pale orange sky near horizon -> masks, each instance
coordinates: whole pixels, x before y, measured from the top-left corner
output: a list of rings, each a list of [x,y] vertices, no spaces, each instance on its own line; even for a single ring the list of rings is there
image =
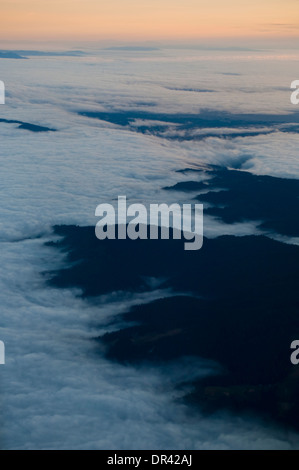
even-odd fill
[[[1,0],[1,23],[0,40],[48,40],[71,39],[95,40],[100,39],[135,40],[216,38],[223,37],[299,37],[299,0],[175,0]]]

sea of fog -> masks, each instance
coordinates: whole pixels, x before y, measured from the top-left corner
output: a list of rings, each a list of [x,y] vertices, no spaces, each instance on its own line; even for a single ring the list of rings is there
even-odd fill
[[[64,266],[64,255],[44,244],[53,239],[52,226],[61,224],[96,225],[95,209],[101,202],[113,202],[120,195],[126,195],[130,202],[187,202],[191,196],[161,190],[184,180],[185,176],[177,170],[211,164],[244,169],[257,174],[299,178],[298,133],[292,131],[298,121],[295,107],[290,102],[290,85],[297,77],[299,55],[295,51],[164,48],[142,49],[126,48],[98,49],[94,47],[77,55],[41,55],[23,52],[24,59],[0,59],[0,78],[6,85],[6,104],[0,106],[1,209],[0,214],[0,338],[6,344],[6,365],[0,367],[0,448],[7,449],[229,449],[299,448],[299,438],[297,434],[268,425],[249,415],[233,416],[223,411],[206,417],[189,409],[180,398],[187,390],[175,390],[172,384],[213,373],[218,365],[192,358],[158,367],[144,366],[124,366],[108,361],[95,345],[92,338],[111,330],[110,319],[129,307],[161,296],[159,289],[141,294],[115,293],[100,299],[96,306],[81,298],[77,290],[49,287],[43,273]],[[204,221],[204,235],[210,238],[223,234],[241,235],[259,233],[256,222],[249,222],[227,225],[208,217]],[[232,114],[279,116],[277,127],[264,116],[254,135],[241,135],[227,139],[219,138],[220,133],[242,133],[247,123],[225,126],[225,116]],[[222,129],[215,125],[212,130],[191,128],[178,131],[173,115],[190,115],[200,113],[222,120]],[[118,124],[111,119],[110,113],[133,113],[129,125]],[[47,132],[36,132],[22,127],[20,122],[55,130]],[[94,119],[85,113],[108,113],[108,120]],[[160,135],[150,131],[158,122]],[[198,133],[214,133],[198,140]]]

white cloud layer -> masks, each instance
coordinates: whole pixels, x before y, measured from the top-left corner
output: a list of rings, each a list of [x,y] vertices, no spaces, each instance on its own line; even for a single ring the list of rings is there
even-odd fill
[[[24,61],[6,61],[0,72],[0,79],[6,83],[7,103],[1,109],[2,117],[56,128],[59,132],[34,134],[20,129],[14,124],[0,123],[1,200],[0,229],[1,254],[0,259],[0,339],[6,342],[6,365],[0,368],[1,447],[21,449],[38,448],[142,449],[275,448],[299,448],[298,435],[266,426],[253,417],[232,417],[223,413],[207,418],[191,414],[185,406],[174,401],[183,392],[175,392],[172,385],[178,380],[213,373],[215,365],[189,358],[176,365],[143,368],[125,367],[106,361],[91,339],[110,329],[109,320],[132,304],[154,298],[158,292],[130,298],[114,295],[103,300],[99,306],[93,306],[80,299],[75,290],[59,290],[46,286],[40,272],[59,266],[64,262],[57,252],[43,246],[54,224],[95,224],[94,211],[98,204],[112,201],[119,195],[126,195],[129,201],[150,202],[187,201],[189,196],[160,190],[187,178],[175,170],[202,163],[229,164],[245,160],[243,167],[258,173],[298,177],[298,136],[278,133],[270,136],[238,138],[228,142],[213,138],[200,142],[173,142],[135,133],[77,115],[76,111],[88,109],[140,107],[147,110],[155,103],[158,112],[195,112],[202,108],[286,113],[291,111],[287,92],[275,88],[289,85],[298,65],[292,58],[282,70],[280,60],[269,57],[260,76],[256,74],[257,64],[262,64],[260,55],[238,59],[231,53],[226,60],[214,53],[207,58],[207,53],[168,50],[159,57],[122,56],[121,52],[94,54],[85,58],[36,58]],[[205,235],[257,233],[255,222],[227,226],[206,217]],[[216,93],[196,93],[164,89],[166,88],[214,88]],[[221,75],[229,72],[241,75]]]

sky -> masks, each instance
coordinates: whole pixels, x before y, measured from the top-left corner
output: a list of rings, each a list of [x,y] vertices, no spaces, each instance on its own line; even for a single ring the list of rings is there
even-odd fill
[[[115,39],[120,40],[187,39],[229,37],[299,37],[299,17],[298,0],[215,0],[211,2],[204,0],[87,0],[1,0],[1,23],[0,40],[58,40],[62,39],[79,40]]]

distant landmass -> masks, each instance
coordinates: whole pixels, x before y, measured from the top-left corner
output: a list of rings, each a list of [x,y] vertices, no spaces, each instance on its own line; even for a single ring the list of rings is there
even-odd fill
[[[24,57],[18,53],[13,51],[0,51],[0,59],[26,59],[26,57]]]
[[[78,111],[79,115],[108,122],[115,125],[121,126],[135,132],[152,135],[170,140],[187,141],[198,141],[213,137],[230,140],[239,137],[255,137],[259,135],[268,135],[277,131],[285,133],[299,133],[299,128],[298,124],[299,118],[299,114],[297,110],[293,110],[287,114],[277,114],[249,113],[245,114],[239,113],[232,113],[225,111],[215,111],[208,109],[201,110],[200,113],[176,113],[176,114],[147,111],[138,109],[122,110],[112,109],[114,110],[88,111]],[[191,91],[201,93],[207,92],[211,93],[214,90],[202,89],[182,89],[171,87],[175,91]]]
[[[11,120],[0,118],[0,123],[14,124],[18,124],[18,128],[26,130],[37,133],[42,132],[56,132],[56,129],[46,127],[42,126],[17,120]]]
[[[160,49],[156,47],[151,47],[133,46],[116,46],[114,47],[110,47],[105,49],[105,50],[112,51],[119,51],[138,52],[146,52],[157,51]]]
[[[18,51],[14,51],[18,54],[26,56],[46,56],[44,57],[51,56],[63,56],[61,57],[68,56],[72,56],[76,57],[80,56],[85,55],[85,52],[79,50],[69,51],[47,51],[27,50],[20,50]]]
[[[76,51],[64,51],[60,52],[52,51],[46,51],[24,50],[15,50],[11,51],[7,50],[2,50],[0,53],[0,59],[27,59],[30,57],[68,57],[66,56],[74,57],[78,57],[86,54],[82,51],[74,50]]]

